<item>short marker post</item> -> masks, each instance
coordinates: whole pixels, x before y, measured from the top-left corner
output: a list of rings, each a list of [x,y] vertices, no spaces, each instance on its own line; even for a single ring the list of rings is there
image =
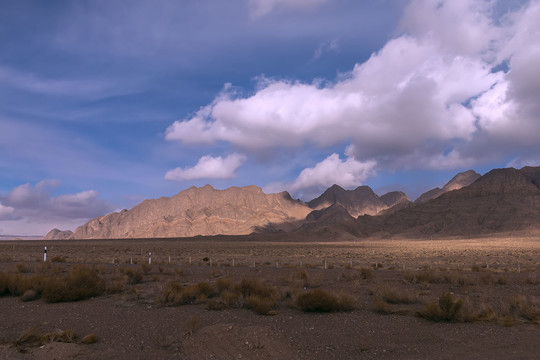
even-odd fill
[[[45,245],[44,250],[44,254],[43,261],[46,262],[47,256],[47,248]]]
[[[149,255],[148,264],[151,265],[151,252],[149,252]]]

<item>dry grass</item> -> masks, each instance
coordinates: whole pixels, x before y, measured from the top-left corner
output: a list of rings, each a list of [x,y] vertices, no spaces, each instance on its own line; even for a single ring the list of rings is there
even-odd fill
[[[376,291],[376,295],[385,302],[389,304],[413,304],[419,302],[417,295],[410,292],[406,290],[401,290],[397,288],[392,286],[385,285]]]
[[[444,293],[439,297],[438,301],[432,301],[428,302],[423,310],[418,312],[419,316],[428,320],[438,322],[442,321],[451,322],[463,322],[469,319],[465,315],[464,304],[463,300],[450,293]]]
[[[46,302],[52,303],[56,302],[75,301],[82,300],[101,295],[106,291],[105,282],[96,269],[85,265],[78,265],[72,269],[68,275],[62,278],[54,278],[47,281],[43,289],[42,296]]]
[[[27,352],[29,348],[40,346],[54,342],[73,343],[77,342],[78,338],[79,338],[77,334],[74,330],[64,330],[66,331],[58,330],[53,332],[45,333],[38,327],[34,326],[22,332],[18,339],[12,342],[13,344],[18,351],[23,353]]]
[[[355,301],[351,296],[343,294],[338,296],[334,295],[327,291],[320,288],[318,288],[298,295],[296,299],[296,306],[301,310],[305,312],[334,312],[351,311],[355,309],[356,305]]]

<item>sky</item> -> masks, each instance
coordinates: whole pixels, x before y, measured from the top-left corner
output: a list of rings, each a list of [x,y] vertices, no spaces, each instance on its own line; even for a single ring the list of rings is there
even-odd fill
[[[0,0],[0,235],[44,235],[53,227],[72,230],[94,217],[134,206],[145,199],[171,196],[188,187],[209,184],[219,189],[255,184],[267,192],[289,191],[293,197],[309,201],[334,183],[350,190],[367,184],[378,194],[401,189],[413,200],[426,190],[443,185],[455,174],[472,168],[482,174],[493,168],[540,166],[540,0],[133,0],[128,2],[113,0]]]

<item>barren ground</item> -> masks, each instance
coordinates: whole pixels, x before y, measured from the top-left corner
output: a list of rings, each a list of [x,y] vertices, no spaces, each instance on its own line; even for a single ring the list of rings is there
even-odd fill
[[[62,278],[80,263],[96,268],[96,275],[104,279],[107,289],[103,295],[82,301],[49,303],[42,297],[29,301],[22,296],[0,296],[0,359],[56,359],[65,358],[96,359],[414,359],[538,359],[540,351],[540,237],[427,240],[359,240],[355,242],[306,242],[276,241],[274,237],[225,237],[159,240],[74,241],[0,241],[0,272],[21,279],[39,274]],[[271,310],[262,315],[246,307],[247,299],[228,302],[226,292],[218,289],[225,284],[240,284],[243,279],[256,279],[273,289]],[[344,294],[353,299],[355,310],[327,313],[301,311],[297,301],[300,296],[315,289],[323,289],[332,294]],[[171,281],[184,288],[205,282],[211,286],[212,295],[198,296],[188,304],[175,304],[164,300],[164,292]],[[458,316],[442,320],[428,315],[419,317],[445,293],[463,305]],[[32,331],[48,334],[72,329],[79,337],[68,341],[51,340],[38,342],[25,341],[25,335]],[[99,340],[93,344],[83,344],[80,339],[88,334],[95,334]],[[48,246],[48,266],[42,265],[44,245]],[[129,278],[134,272],[142,276],[136,282]],[[152,252],[152,266],[148,265],[148,252]]]

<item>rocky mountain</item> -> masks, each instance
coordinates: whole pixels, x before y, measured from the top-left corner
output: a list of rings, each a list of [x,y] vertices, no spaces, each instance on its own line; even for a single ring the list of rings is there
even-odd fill
[[[72,238],[73,232],[69,230],[66,230],[62,231],[56,228],[55,228],[51,230],[50,230],[43,239],[44,240],[64,240]]]
[[[297,221],[303,221],[311,210],[301,201],[293,200],[287,192],[272,194],[266,194],[257,186],[237,187],[232,187],[225,190],[217,190],[208,185],[200,188],[191,187],[170,198],[165,197],[144,201],[130,210],[125,210],[113,213],[93,219],[76,229],[72,237],[78,239],[107,238],[141,238],[228,234],[249,234],[257,228],[266,226],[271,224],[273,228],[291,230],[292,226],[297,226]]]
[[[406,204],[411,203],[411,201],[404,192],[398,191],[394,191],[385,194],[380,197],[380,201],[381,199],[385,205],[389,208],[393,207],[399,204]]]
[[[312,200],[307,203],[310,208],[315,210],[319,210],[332,206],[330,205],[338,204],[347,210],[351,216],[355,217],[366,214],[371,215],[375,215],[388,207],[372,190],[369,186],[361,186],[353,190],[346,190],[337,185],[333,185],[320,196]]]
[[[520,170],[510,168],[492,170],[469,185],[453,191],[446,192],[436,198],[426,202],[416,203],[412,206],[387,214],[375,217],[363,216],[356,220],[356,233],[365,236],[376,235],[389,236],[398,234],[415,237],[439,235],[450,236],[466,236],[504,232],[536,230],[540,229],[540,167],[526,167]]]
[[[340,223],[347,221],[351,221],[355,219],[350,215],[348,210],[338,203],[334,203],[334,204],[326,208],[319,210],[315,210],[307,215],[306,220],[309,223],[313,223],[324,224],[324,225]]]
[[[426,192],[416,199],[414,203],[419,203],[426,202],[430,200],[434,199],[447,192],[460,189],[471,184],[478,179],[481,175],[477,173],[473,170],[469,170],[464,172],[459,173],[450,180],[442,189],[437,187]]]

